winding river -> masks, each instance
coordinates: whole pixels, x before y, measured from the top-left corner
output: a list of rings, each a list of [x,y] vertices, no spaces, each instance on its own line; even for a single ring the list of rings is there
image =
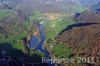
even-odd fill
[[[44,23],[40,24],[40,31],[41,41],[39,45],[38,45],[36,49],[39,50],[45,54],[45,57],[51,58],[49,56],[49,52],[45,49],[42,48],[43,45],[45,40],[44,29],[44,25],[42,24]],[[56,66],[54,64],[48,63],[48,66]]]
[[[44,24],[42,23],[41,22],[39,27],[40,31],[40,34],[41,42],[38,44],[37,38],[33,35],[31,38],[30,42],[28,47],[31,49],[35,47],[35,49],[40,51],[44,53],[45,55],[45,57],[50,58],[49,53],[47,50],[42,48],[43,45],[45,40],[44,29]],[[56,66],[54,64],[48,63],[48,66]]]

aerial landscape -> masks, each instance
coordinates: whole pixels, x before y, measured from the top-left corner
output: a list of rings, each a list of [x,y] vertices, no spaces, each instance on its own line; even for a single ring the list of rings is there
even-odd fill
[[[0,66],[100,66],[100,0],[0,0]]]

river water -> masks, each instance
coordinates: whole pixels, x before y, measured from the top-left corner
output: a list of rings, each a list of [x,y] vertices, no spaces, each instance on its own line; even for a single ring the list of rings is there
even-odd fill
[[[49,56],[49,52],[45,49],[42,48],[43,45],[45,40],[44,29],[44,25],[42,24],[40,24],[40,31],[41,41],[37,48],[35,49],[39,50],[45,54],[45,57],[50,58]],[[54,64],[48,63],[48,66],[56,66]]]
[[[40,24],[39,28],[40,30],[40,34],[41,42],[38,44],[37,36],[36,38],[34,35],[32,36],[28,47],[31,49],[34,48],[36,49],[34,50],[38,50],[44,53],[45,55],[45,57],[50,58],[49,53],[47,50],[42,48],[43,45],[45,40],[44,29],[44,24],[42,24],[44,23]],[[48,66],[56,66],[54,64],[48,63]]]

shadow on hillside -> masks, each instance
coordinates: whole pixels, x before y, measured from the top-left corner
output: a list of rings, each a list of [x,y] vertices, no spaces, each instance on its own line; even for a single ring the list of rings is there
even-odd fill
[[[70,25],[61,31],[58,35],[60,35],[65,31],[73,29],[75,27],[79,27],[92,25],[96,24],[100,24],[100,23],[78,23]]]
[[[5,56],[10,56],[12,59],[14,59],[16,62],[20,64],[19,66],[22,66],[21,64],[24,63],[25,64],[25,66],[31,66],[32,64],[31,63],[36,63],[36,64],[34,64],[34,66],[47,66],[47,64],[44,64],[42,63],[42,59],[41,56],[38,55],[36,54],[34,54],[35,55],[29,56],[28,54],[23,53],[21,50],[14,49],[11,45],[11,44],[7,43],[0,44],[0,55],[2,51],[6,51]],[[23,60],[21,61],[18,59],[23,58]],[[11,64],[10,66],[12,66]],[[1,58],[1,56],[0,57]],[[10,62],[10,63],[12,63]],[[17,66],[18,66],[18,65]]]

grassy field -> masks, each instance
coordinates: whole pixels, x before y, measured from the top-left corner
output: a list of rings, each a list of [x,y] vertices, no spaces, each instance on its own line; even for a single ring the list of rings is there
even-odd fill
[[[57,45],[53,47],[52,51],[54,55],[60,58],[65,58],[69,57],[71,53],[71,49],[65,44],[63,43],[59,43],[61,44],[57,44]]]
[[[48,40],[51,39],[50,44],[54,45],[53,46],[52,50],[51,50],[54,55],[60,58],[65,58],[69,57],[71,53],[71,49],[67,46],[68,45],[63,43],[59,43],[56,45],[55,46],[56,42],[55,38],[58,33],[59,33],[65,28],[69,25],[76,23],[71,19],[67,17],[63,17],[63,19],[61,16],[61,19],[53,21],[48,21],[44,23],[45,27],[45,32],[47,44],[48,44]],[[65,18],[65,19],[64,20],[64,18]]]
[[[50,39],[54,39],[54,38],[57,34],[61,32],[61,30],[62,30],[68,26],[69,25],[74,23],[75,22],[69,19],[67,21],[60,19],[62,20],[56,20],[51,22],[49,21],[50,22],[45,22],[45,29],[46,33],[45,31],[46,36],[46,40],[48,40],[50,37]]]
[[[28,17],[29,21],[31,21],[31,22],[35,20],[38,21],[39,19],[40,16],[41,18],[41,13],[38,11],[37,10],[34,14]]]
[[[14,49],[22,50],[24,46],[23,46],[22,42],[22,38],[26,37],[27,36],[27,32],[23,32],[21,33],[17,34],[19,35],[12,36],[12,35],[7,37],[7,38],[0,39],[0,43],[10,43]]]

